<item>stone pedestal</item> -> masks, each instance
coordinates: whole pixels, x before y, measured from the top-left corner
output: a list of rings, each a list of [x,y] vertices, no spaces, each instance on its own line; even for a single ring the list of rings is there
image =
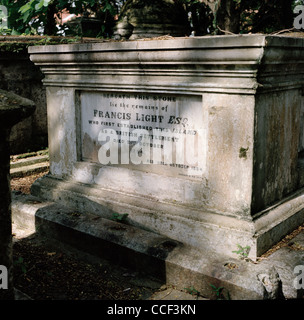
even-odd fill
[[[250,248],[249,257],[255,259],[304,221],[303,170],[300,165],[303,146],[303,99],[304,39],[257,35],[192,38],[178,38],[170,40],[119,42],[30,47],[31,60],[42,68],[47,93],[50,163],[50,174],[34,183],[31,191],[34,195],[70,206],[82,212],[90,212],[110,219],[113,213],[128,213],[128,223],[158,233],[196,248],[234,256],[238,246]]]
[[[0,90],[0,156],[0,200],[1,204],[0,209],[0,265],[5,267],[8,272],[7,288],[1,287],[0,292],[0,300],[14,299],[13,280],[12,248],[11,215],[11,198],[9,173],[10,169],[10,145],[9,140],[11,127],[20,121],[29,116],[34,112],[35,106],[33,102],[27,99],[25,99],[12,93]]]

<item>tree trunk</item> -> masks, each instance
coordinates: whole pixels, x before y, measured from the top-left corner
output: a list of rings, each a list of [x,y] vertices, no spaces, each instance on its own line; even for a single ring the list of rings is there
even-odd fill
[[[290,0],[281,0],[281,10],[279,11],[280,13],[280,20],[282,27],[282,29],[286,29],[294,27],[293,26],[293,19],[292,2],[294,1]]]
[[[51,1],[49,5],[48,4],[46,19],[46,23],[45,27],[44,34],[49,35],[55,35],[57,30],[56,25],[55,15],[58,11],[56,7],[57,5],[57,1]]]
[[[238,34],[240,30],[240,17],[241,11],[239,7],[237,7],[237,5],[234,0],[220,0],[216,14],[216,20],[217,26],[220,29],[221,33],[225,33],[224,31],[230,32],[233,33]]]

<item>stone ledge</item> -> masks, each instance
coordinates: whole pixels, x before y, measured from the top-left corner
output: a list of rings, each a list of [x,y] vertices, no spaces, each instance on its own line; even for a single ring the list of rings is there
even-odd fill
[[[17,178],[26,176],[30,175],[34,173],[46,172],[49,168],[49,158],[48,154],[42,154],[46,151],[40,151],[38,152],[28,153],[20,155],[15,156],[11,156],[10,167],[10,174],[11,178]]]
[[[202,247],[207,251],[234,257],[233,250],[237,249],[237,244],[250,247],[249,258],[255,260],[297,227],[304,223],[303,210],[304,189],[300,190],[288,198],[267,210],[252,222],[233,217],[216,214],[211,214],[207,211],[187,207],[176,204],[171,205],[163,201],[157,201],[144,196],[135,198],[135,195],[105,189],[100,186],[65,180],[56,179],[48,174],[34,182],[31,189],[32,195],[44,200],[53,201],[64,206],[79,210],[87,211],[109,220],[113,212],[125,212],[129,214],[129,222],[135,227],[157,233],[164,234],[173,239],[178,239],[182,229],[186,230],[187,238],[184,237],[183,242],[200,251]],[[160,217],[163,222],[155,227],[155,217]],[[171,217],[175,215],[175,222]],[[196,220],[195,216],[201,218]]]
[[[10,175],[12,178],[21,177],[22,177],[33,174],[34,173],[38,173],[46,171],[49,167],[49,162],[39,162],[41,163],[36,163],[20,167],[14,168],[10,170]]]
[[[293,287],[293,280],[295,276],[293,272],[294,266],[302,263],[302,255],[295,251],[286,253],[286,248],[282,248],[283,255],[279,252],[257,264],[219,254],[215,255],[214,252],[203,252],[166,237],[128,225],[102,218],[94,214],[82,213],[51,202],[44,202],[34,196],[17,193],[13,193],[12,209],[13,215],[13,222],[18,225],[22,224],[33,231],[38,233],[47,238],[58,240],[80,250],[109,260],[113,262],[139,270],[181,290],[193,286],[203,297],[214,298],[214,293],[211,284],[217,287],[224,287],[232,300],[259,300],[265,298],[265,290],[257,275],[267,273],[275,265],[282,281],[285,298],[299,298],[301,293]]]
[[[30,156],[22,159],[16,159],[12,161],[11,160],[10,167],[11,169],[18,168],[26,166],[43,162],[48,162],[49,158],[49,156],[47,155],[39,155],[37,156]]]

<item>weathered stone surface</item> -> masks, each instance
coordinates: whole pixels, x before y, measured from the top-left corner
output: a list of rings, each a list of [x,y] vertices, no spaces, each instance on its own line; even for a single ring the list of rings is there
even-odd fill
[[[42,83],[43,76],[41,72],[30,60],[26,48],[28,44],[42,39],[35,37],[8,37],[0,36],[1,45],[0,64],[0,89],[13,92],[16,94],[34,101],[36,105],[36,109],[32,116],[24,119],[13,127],[10,134],[10,143],[11,153],[16,154],[26,152],[30,149],[37,146],[41,147],[47,145],[47,126],[46,103],[46,98],[45,89]]]
[[[114,35],[132,39],[155,37],[163,35],[180,36],[184,36],[188,35],[190,30],[186,12],[182,4],[178,2],[170,0],[155,0],[151,1],[137,0],[127,0],[121,11],[118,24],[116,26],[116,30],[114,31]]]
[[[9,92],[0,89],[0,155],[1,153],[0,162],[0,204],[1,202],[0,211],[0,265],[5,267],[8,272],[7,288],[1,288],[0,293],[0,300],[14,299],[13,281],[12,242],[12,231],[11,204],[10,180],[9,176],[10,166],[10,147],[9,138],[11,127],[23,119],[31,115],[35,109],[35,104],[31,101]]]
[[[193,287],[203,296],[209,299],[217,299],[216,289],[223,287],[221,299],[242,300],[257,300],[277,298],[294,299],[303,297],[303,289],[297,290],[294,283],[301,280],[302,274],[297,275],[294,271],[296,266],[303,266],[304,250],[304,235],[303,231],[288,243],[267,257],[256,263],[246,259],[241,259],[235,252],[233,257],[206,250],[200,250],[156,234],[129,225],[129,218],[123,223],[103,219],[99,215],[76,211],[53,202],[43,201],[39,198],[29,195],[14,193],[12,207],[14,226],[28,230],[28,234],[36,232],[52,241],[60,241],[61,245],[71,247],[93,255],[97,260],[107,258],[113,263],[124,265],[154,277],[164,284],[171,285],[180,290]],[[182,295],[173,289],[172,293],[169,290],[150,298],[155,299],[188,299],[186,295]]]
[[[36,182],[32,189],[35,195],[108,218],[114,212],[129,213],[131,224],[156,232],[199,249],[213,251],[230,256],[238,245],[250,247],[250,257],[254,259],[303,222],[303,182],[301,169],[297,166],[301,148],[300,138],[303,77],[303,39],[274,36],[254,35],[242,35],[145,41],[111,42],[91,44],[34,47],[30,49],[31,59],[41,67],[46,76],[44,82],[47,87],[50,142],[50,175]],[[176,167],[176,160],[167,164],[129,164],[102,165],[97,155],[101,148],[98,139],[98,131],[111,128],[121,132],[121,120],[129,121],[131,135],[137,124],[147,127],[147,136],[151,138],[153,129],[160,128],[166,123],[166,130],[183,129],[183,114],[189,120],[187,128],[193,131],[201,140],[199,144],[199,164],[193,166],[195,170],[188,170],[186,160]],[[189,138],[190,130],[181,137]],[[170,120],[179,118],[175,123]]]
[[[114,28],[114,39],[120,40],[121,39],[126,40],[124,39],[129,39],[133,32],[134,26],[128,22],[128,18],[127,16],[123,16],[117,23]]]
[[[8,92],[0,89],[0,125],[3,127],[10,128],[21,120],[31,115],[35,109],[35,104],[30,100],[19,96],[11,92]]]
[[[282,282],[277,271],[274,267],[273,267],[268,270],[266,270],[262,273],[258,274],[257,276],[259,280],[263,285],[265,289],[264,298],[268,300],[272,300],[283,299],[284,297],[282,289]]]

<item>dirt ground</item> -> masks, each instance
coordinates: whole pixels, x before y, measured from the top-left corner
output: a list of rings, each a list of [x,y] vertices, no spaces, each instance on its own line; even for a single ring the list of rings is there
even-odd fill
[[[17,191],[19,191],[23,193],[28,194],[30,193],[30,188],[34,181],[43,176],[47,173],[45,172],[41,172],[43,173],[36,173],[31,175],[18,178],[12,178],[11,181],[11,189]]]
[[[141,277],[138,273],[122,268],[114,267],[106,261],[93,263],[81,259],[75,254],[65,252],[33,236],[22,240],[14,241],[13,251],[14,261],[14,287],[27,295],[32,299],[37,300],[139,300],[148,299],[159,287],[156,282],[151,281],[150,288],[146,280],[142,282]]]
[[[21,233],[15,231],[14,238],[13,252],[14,266],[14,287],[35,300],[139,300],[148,299],[155,291],[167,289],[158,282],[152,279],[148,279],[136,272],[120,267],[111,265],[110,262],[85,258],[76,252],[68,251],[53,243],[39,238],[35,234],[24,237]],[[15,178],[11,180],[11,189],[25,193],[29,193],[31,184],[39,177],[46,173],[39,173],[27,177],[19,178]]]

